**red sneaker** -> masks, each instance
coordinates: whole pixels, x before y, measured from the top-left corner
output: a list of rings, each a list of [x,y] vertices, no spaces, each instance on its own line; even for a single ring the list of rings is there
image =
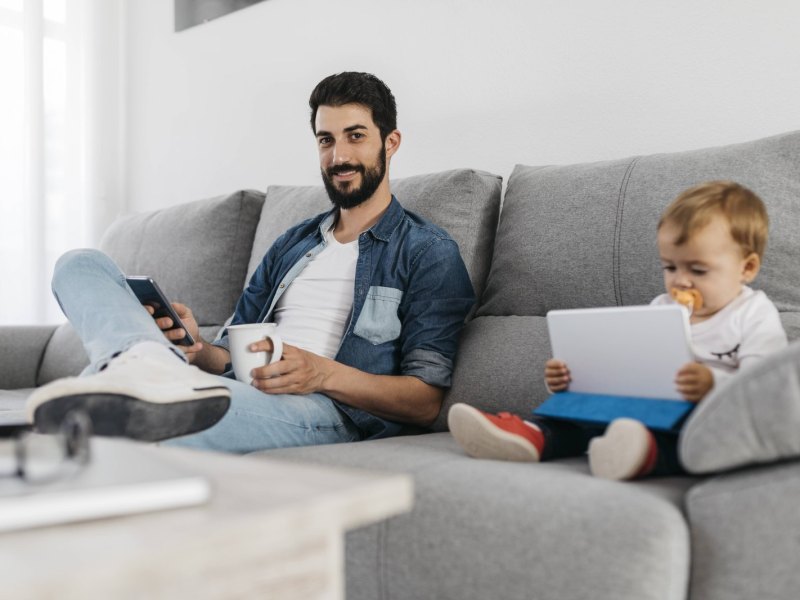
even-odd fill
[[[659,454],[654,436],[642,422],[627,418],[621,418],[613,421],[602,436],[592,439],[588,449],[590,468],[593,475],[597,477],[614,480],[627,480],[639,478],[649,474],[654,468]]]
[[[533,424],[525,422],[520,418],[507,412],[502,412],[496,415],[488,414],[464,403],[457,403],[452,406],[448,414],[448,425],[451,433],[468,455],[477,458],[481,458],[527,462],[539,462],[544,446],[544,437],[540,429]]]

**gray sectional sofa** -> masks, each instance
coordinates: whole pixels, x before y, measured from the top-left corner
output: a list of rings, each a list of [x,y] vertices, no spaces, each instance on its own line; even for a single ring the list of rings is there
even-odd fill
[[[406,207],[445,227],[459,243],[479,300],[463,331],[452,387],[430,433],[342,445],[272,451],[264,454],[292,460],[410,473],[415,480],[416,500],[413,512],[349,534],[347,541],[347,598],[359,600],[538,598],[543,599],[796,599],[800,585],[800,463],[800,352],[798,344],[712,393],[691,416],[681,440],[682,458],[693,475],[622,483],[591,478],[584,458],[534,465],[466,458],[446,430],[446,409],[455,402],[466,402],[489,411],[508,410],[524,416],[546,397],[541,368],[550,351],[544,316],[549,309],[646,303],[662,290],[661,274],[653,240],[660,210],[681,190],[703,180],[724,178],[737,180],[762,194],[773,220],[764,268],[756,283],[778,306],[791,340],[800,336],[800,132],[726,147],[570,166],[516,166],[503,193],[501,177],[479,171],[459,170],[393,181],[393,191]],[[119,219],[100,244],[129,273],[154,275],[169,296],[193,307],[206,337],[213,335],[231,313],[235,299],[270,243],[291,224],[329,207],[322,187],[270,187],[265,194],[249,191]],[[0,408],[17,409],[30,388],[79,371],[87,360],[70,326],[0,327]]]

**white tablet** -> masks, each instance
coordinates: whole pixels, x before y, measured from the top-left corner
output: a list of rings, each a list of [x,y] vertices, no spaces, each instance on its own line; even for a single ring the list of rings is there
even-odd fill
[[[679,305],[639,306],[562,310],[548,311],[547,320],[553,357],[564,361],[569,367],[572,379],[568,391],[609,395],[684,400],[675,388],[675,377],[680,367],[695,360],[691,348],[688,310]]]

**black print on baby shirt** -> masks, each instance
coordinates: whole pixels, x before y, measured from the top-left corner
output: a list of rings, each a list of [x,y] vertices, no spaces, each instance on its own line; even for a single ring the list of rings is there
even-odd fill
[[[729,351],[720,353],[711,352],[712,355],[716,357],[720,360],[722,360],[727,357],[735,361],[737,357],[738,351],[740,347],[740,344],[737,344],[734,348]]]

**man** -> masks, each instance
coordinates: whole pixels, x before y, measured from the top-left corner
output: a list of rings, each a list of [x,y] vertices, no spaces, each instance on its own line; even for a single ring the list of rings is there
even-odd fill
[[[190,308],[176,302],[174,308],[197,343],[184,349],[185,357],[164,338],[181,339],[184,330],[165,331],[173,324],[167,318],[155,323],[130,293],[116,264],[97,251],[72,251],[60,259],[53,277],[53,291],[86,346],[91,362],[84,377],[59,380],[36,391],[29,400],[27,411],[40,429],[54,429],[69,409],[88,410],[99,432],[152,440],[184,436],[169,443],[234,452],[248,452],[266,448],[350,441],[399,434],[404,424],[426,426],[436,418],[450,380],[458,335],[475,296],[456,244],[443,230],[404,210],[390,192],[388,167],[401,142],[394,97],[382,81],[366,73],[341,73],[322,80],[310,95],[311,125],[316,137],[323,183],[335,208],[291,228],[272,245],[238,302],[232,324],[275,321],[285,343],[281,361],[255,370],[252,386],[220,375],[230,370],[227,330],[210,344],[202,340]],[[253,351],[271,350],[268,340],[251,347]]]

